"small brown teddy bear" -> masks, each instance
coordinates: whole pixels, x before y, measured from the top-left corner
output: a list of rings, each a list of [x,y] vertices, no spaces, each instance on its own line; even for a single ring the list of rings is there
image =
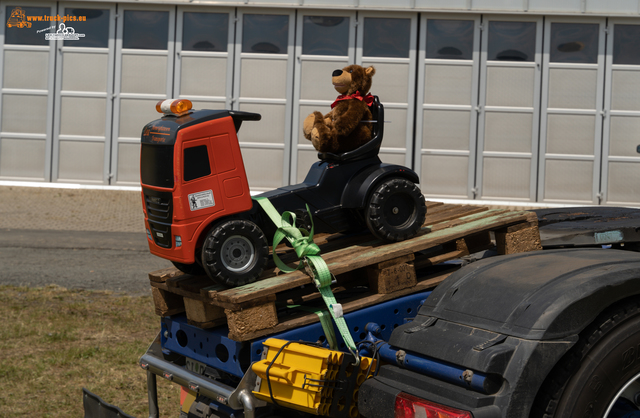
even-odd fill
[[[332,75],[332,82],[335,89],[341,94],[331,106],[332,110],[323,116],[318,110],[308,116],[303,123],[303,131],[305,138],[311,141],[318,152],[326,152],[338,154],[353,150],[371,140],[371,123],[360,121],[371,121],[372,115],[369,108],[373,102],[373,96],[369,93],[372,83],[372,78],[375,73],[374,67],[365,68],[358,65],[351,65],[339,70],[335,70]]]

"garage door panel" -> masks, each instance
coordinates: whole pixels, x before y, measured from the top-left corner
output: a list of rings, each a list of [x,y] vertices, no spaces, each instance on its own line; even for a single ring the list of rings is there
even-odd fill
[[[105,137],[106,115],[106,108],[107,102],[105,98],[69,97],[63,97],[61,98],[60,135],[73,135],[96,136]]]
[[[471,115],[469,111],[441,110],[425,110],[423,113],[423,135],[422,148],[432,149],[453,150],[469,150],[470,120]]]
[[[284,151],[280,149],[264,149],[241,147],[245,169],[249,178],[249,185],[252,189],[256,188],[271,189],[282,186],[282,173],[280,169],[284,162]]]
[[[483,168],[483,184],[482,189],[484,198],[507,198],[528,199],[530,196],[530,183],[531,163],[530,159],[506,158],[499,158],[485,157]]]
[[[0,177],[19,178],[23,178],[37,180],[45,180],[45,175],[44,171],[46,154],[46,145],[45,140],[2,138],[0,141]]]
[[[425,78],[424,103],[431,104],[460,105],[472,105],[472,85],[473,69],[471,65],[466,66],[437,64],[439,65],[426,65],[425,70]]]
[[[3,109],[2,114],[2,131],[7,132],[44,134],[47,131],[46,118],[42,116],[47,114],[47,96],[8,94],[4,94],[2,104]]]
[[[91,180],[99,182],[103,180],[104,142],[91,142],[67,141],[61,140],[59,144],[60,148],[60,155],[58,173],[58,179],[61,180],[67,179],[71,180],[78,179]]]
[[[140,163],[140,144],[132,143],[120,143],[118,146],[118,156],[119,162],[117,175],[119,182],[138,183],[140,182],[140,175],[139,171]]]
[[[420,181],[422,192],[429,195],[452,196],[467,197],[467,177],[469,160],[469,156],[422,155],[422,160],[420,176]]]
[[[486,105],[491,106],[526,107],[532,108],[534,103],[536,80],[536,70],[532,68],[492,67],[487,68],[487,94]]]
[[[638,155],[636,149],[640,142],[638,135],[640,132],[640,117],[626,116],[612,116],[610,122],[610,135],[609,139],[610,143],[609,152],[609,156],[616,156],[637,157]]]
[[[167,74],[167,64],[168,58],[164,56],[140,55],[127,55],[122,55],[122,77],[121,92],[126,93],[153,94],[166,94]]]
[[[284,144],[285,127],[282,122],[285,118],[286,106],[278,104],[241,104],[239,110],[262,114],[261,121],[249,121],[243,122],[241,129],[238,134],[241,142],[280,143],[278,144]]]
[[[379,63],[371,63],[363,62],[363,66],[367,67],[372,64],[376,70],[373,80],[371,91],[372,94],[379,96],[381,102],[400,103],[406,103],[410,81],[410,67],[409,63],[395,63],[391,64]]]
[[[636,204],[640,203],[640,177],[640,163],[636,162],[609,162],[609,169],[608,187],[607,200],[611,203],[615,202],[624,203],[631,203]]]
[[[547,152],[553,154],[593,155],[594,151],[594,133],[596,120],[596,116],[590,115],[557,115],[551,114],[548,116],[547,139]]]
[[[551,17],[545,20],[545,38],[543,74],[540,157],[538,179],[538,200],[543,201],[571,201],[598,204],[602,196],[600,192],[601,176],[601,159],[603,147],[603,116],[605,60],[606,19],[597,17],[572,18],[568,17]]]
[[[533,116],[531,113],[499,112],[486,112],[485,118],[485,151],[494,152],[509,152],[530,153],[532,146],[532,136]]]
[[[554,200],[565,201],[592,201],[593,172],[593,161],[564,160],[546,159],[546,165],[545,198]]]
[[[180,95],[184,97],[189,95],[198,96],[214,96],[225,97],[227,88],[226,82],[227,78],[227,57],[203,57],[183,56],[180,78]]]
[[[558,68],[549,70],[549,108],[596,109],[597,92],[598,82],[597,84],[598,73],[598,69],[579,69]]]
[[[6,50],[4,53],[4,65],[3,88],[30,89],[38,89],[47,90],[49,67],[48,69],[49,57],[49,51],[28,51]]]
[[[108,87],[109,65],[109,55],[106,53],[92,53],[90,54],[65,51],[63,59],[64,70],[62,76],[62,90],[71,91],[82,91],[105,92]]]
[[[242,97],[265,98],[285,99],[287,90],[287,60],[254,59],[248,58],[242,58],[241,76],[242,82],[240,89],[240,94]]]
[[[382,147],[406,148],[406,144],[407,126],[406,122],[407,118],[407,110],[405,109],[385,108],[385,122],[389,122],[384,124],[384,137]]]
[[[632,111],[640,111],[640,71],[612,70],[611,110]]]

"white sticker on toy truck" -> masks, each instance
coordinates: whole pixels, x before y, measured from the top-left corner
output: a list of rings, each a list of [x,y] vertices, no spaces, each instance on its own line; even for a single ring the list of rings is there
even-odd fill
[[[212,190],[203,191],[191,194],[188,195],[190,209],[193,211],[203,209],[209,207],[215,206],[215,202],[213,196]]]

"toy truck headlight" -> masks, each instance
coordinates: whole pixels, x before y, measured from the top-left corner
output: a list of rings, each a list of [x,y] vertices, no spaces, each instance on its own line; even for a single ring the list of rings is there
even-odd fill
[[[160,113],[162,113],[166,115],[181,116],[188,113],[192,108],[192,101],[185,99],[170,99],[166,100],[160,101],[156,104],[156,110]]]

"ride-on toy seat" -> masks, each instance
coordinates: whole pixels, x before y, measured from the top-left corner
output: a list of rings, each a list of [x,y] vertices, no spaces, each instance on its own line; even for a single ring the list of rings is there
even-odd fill
[[[374,100],[370,110],[372,114],[372,138],[369,142],[353,150],[341,154],[325,153],[318,153],[318,158],[322,161],[332,163],[339,163],[351,161],[355,161],[377,156],[383,139],[384,117],[384,108],[382,104],[379,100],[378,96],[374,96]]]

